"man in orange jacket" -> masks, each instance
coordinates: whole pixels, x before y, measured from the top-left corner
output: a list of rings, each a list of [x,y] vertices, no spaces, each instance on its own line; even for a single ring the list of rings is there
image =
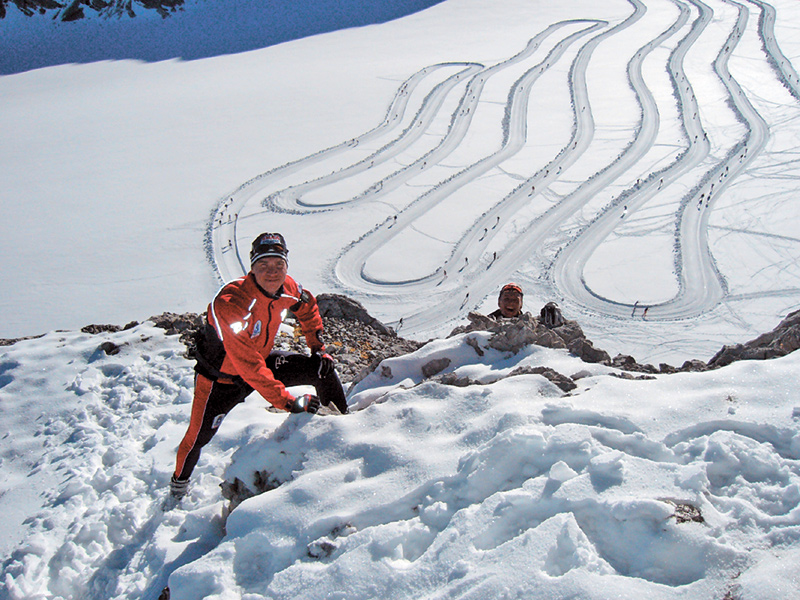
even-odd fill
[[[263,233],[254,240],[250,254],[251,270],[246,276],[226,284],[217,294],[208,307],[206,325],[197,337],[195,390],[189,427],[178,448],[176,468],[171,480],[170,490],[173,498],[180,498],[188,492],[189,478],[199,458],[202,447],[211,440],[227,413],[255,390],[276,407],[294,413],[305,412],[316,413],[320,405],[334,404],[341,413],[347,413],[346,397],[334,368],[333,359],[327,354],[321,337],[323,326],[315,298],[287,274],[288,250],[283,236],[278,233]],[[288,310],[298,318],[311,354],[307,355],[273,350],[274,339]],[[285,388],[297,385],[313,385],[319,397],[308,394],[295,399]]]

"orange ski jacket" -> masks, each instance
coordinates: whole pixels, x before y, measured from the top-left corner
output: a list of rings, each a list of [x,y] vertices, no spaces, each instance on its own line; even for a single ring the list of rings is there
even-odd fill
[[[283,287],[273,296],[260,287],[251,273],[246,276],[226,284],[217,294],[208,307],[206,329],[197,339],[197,371],[213,380],[236,380],[240,377],[274,406],[285,410],[294,399],[281,382],[276,380],[264,361],[273,349],[275,337],[288,310],[294,313],[300,323],[308,344],[312,351],[324,350],[324,346],[316,334],[324,328],[315,297],[287,275]]]

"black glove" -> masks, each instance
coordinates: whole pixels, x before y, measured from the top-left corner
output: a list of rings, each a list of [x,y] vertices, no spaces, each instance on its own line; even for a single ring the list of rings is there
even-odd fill
[[[307,412],[312,414],[316,414],[320,407],[320,402],[316,395],[309,394],[304,394],[304,395],[297,397],[289,407],[291,413],[298,413]]]
[[[317,374],[320,379],[323,379],[332,373],[334,369],[334,359],[328,354],[323,351],[315,351],[313,357],[318,361],[317,368]]]

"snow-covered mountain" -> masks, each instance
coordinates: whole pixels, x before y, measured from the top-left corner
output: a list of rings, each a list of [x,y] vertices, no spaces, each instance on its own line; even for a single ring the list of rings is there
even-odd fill
[[[156,599],[168,584],[172,599],[333,598],[568,598],[750,599],[795,598],[800,592],[796,569],[800,551],[800,402],[797,395],[798,353],[770,361],[742,361],[712,372],[626,379],[618,369],[583,362],[566,352],[530,345],[515,352],[495,349],[488,332],[475,332],[429,343],[413,354],[389,360],[350,391],[351,415],[312,416],[269,412],[256,393],[231,413],[201,457],[189,495],[173,510],[162,509],[176,447],[189,419],[193,370],[178,339],[147,323],[123,332],[97,335],[63,331],[13,345],[0,352],[0,416],[7,431],[2,438],[3,579],[0,599]],[[241,502],[229,516],[219,487],[223,479],[255,490],[279,487]],[[568,394],[531,369],[543,366],[575,379],[578,387]],[[446,375],[473,383],[459,388],[436,380]]]
[[[437,4],[443,0],[272,0],[268,2],[243,2],[239,0],[10,0],[2,0],[0,23],[0,75],[56,65],[127,59],[160,61],[178,58],[187,60],[239,53],[321,33],[390,21]]]
[[[180,343],[147,324],[100,338],[77,331],[89,322],[125,323],[165,311],[202,311],[221,281],[243,272],[251,239],[260,231],[282,231],[290,244],[290,272],[311,291],[347,293],[408,338],[442,338],[472,310],[493,310],[499,286],[512,278],[524,286],[526,311],[553,300],[602,348],[657,364],[709,357],[723,345],[752,339],[798,308],[798,182],[800,4],[787,0],[626,0],[537,3],[526,0],[415,2],[188,2],[168,19],[151,10],[108,20],[92,14],[70,23],[8,7],[0,26],[0,185],[3,211],[0,337],[48,334],[0,350],[0,455],[3,467],[3,598],[157,598],[168,582],[174,598],[353,598],[622,597],[759,599],[800,596],[797,577],[800,471],[796,357],[737,363],[714,372],[625,380],[611,367],[584,364],[566,352],[529,346],[517,353],[494,350],[482,333],[438,339],[409,356],[392,360],[352,391],[350,416],[300,417],[267,412],[256,395],[231,414],[203,456],[189,497],[174,511],[160,510],[176,447],[188,420],[193,374]],[[223,525],[222,479],[251,480],[257,470],[276,476],[282,486],[243,502]],[[421,378],[422,368],[439,357],[464,388]],[[544,366],[581,383],[568,395],[533,370]],[[120,354],[106,355],[102,340],[120,347]]]
[[[449,331],[470,310],[491,309],[498,286],[512,278],[523,284],[531,307],[554,299],[606,349],[656,363],[710,357],[720,346],[753,338],[798,307],[795,162],[798,94],[795,3],[628,1],[542,6],[519,0],[488,7],[476,0],[450,0],[397,20],[367,12],[354,0],[342,14],[325,3],[293,3],[282,19],[254,18],[260,3],[189,3],[175,18],[91,19],[68,23],[9,14],[3,24],[0,58],[12,73],[30,60],[59,65],[51,53],[79,62],[98,57],[152,59],[55,66],[1,77],[3,150],[0,174],[9,227],[0,241],[4,265],[1,336],[15,337],[100,321],[123,323],[168,310],[201,312],[220,280],[240,272],[251,239],[264,228],[287,233],[295,272],[310,289],[340,292],[360,300],[384,323],[404,323],[403,335],[424,339]],[[327,17],[341,26],[383,21],[235,55],[228,52],[264,44],[262,21],[295,35],[290,16],[306,15],[317,6],[305,34],[324,29]],[[367,3],[409,10],[419,3]]]
[[[10,5],[29,17],[36,15],[41,15],[48,18],[66,22],[86,18],[87,14],[106,18],[126,16],[135,18],[137,11],[154,10],[164,18],[179,9],[184,5],[185,0],[71,0],[67,1],[49,0],[0,0],[0,18],[5,18]]]

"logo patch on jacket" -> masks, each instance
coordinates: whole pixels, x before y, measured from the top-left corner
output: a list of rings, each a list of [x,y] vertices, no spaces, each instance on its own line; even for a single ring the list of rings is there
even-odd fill
[[[253,325],[253,330],[250,336],[252,340],[253,339],[256,338],[261,334],[262,328],[262,324],[261,320],[259,320]]]

